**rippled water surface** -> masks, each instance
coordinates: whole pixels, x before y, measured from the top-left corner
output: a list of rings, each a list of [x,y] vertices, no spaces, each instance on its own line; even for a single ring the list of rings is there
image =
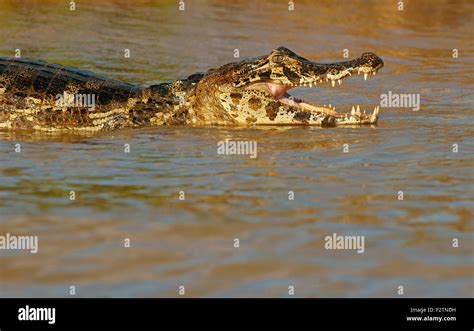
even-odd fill
[[[185,11],[178,11],[177,2],[77,1],[76,11],[70,12],[66,1],[0,1],[0,55],[12,55],[15,49],[21,49],[21,56],[80,67],[129,82],[148,84],[174,79],[234,61],[234,49],[239,49],[241,58],[263,54],[283,45],[310,59],[325,61],[342,60],[343,50],[348,48],[351,58],[372,50],[386,61],[378,76],[365,82],[359,76],[345,80],[342,86],[298,90],[292,94],[310,101],[346,109],[348,104],[376,105],[384,92],[421,94],[421,110],[416,112],[406,108],[382,108],[378,127],[320,129],[300,127],[212,128],[162,127],[123,130],[86,136],[0,132],[0,234],[39,235],[39,252],[0,251],[0,296],[68,296],[69,285],[76,285],[78,297],[166,297],[178,295],[178,286],[185,285],[187,296],[238,297],[287,297],[290,284],[298,297],[394,297],[400,284],[404,286],[405,296],[441,297],[474,295],[473,223],[474,207],[473,12],[473,1],[408,1],[403,11],[397,11],[396,1],[297,1],[293,12],[284,1],[186,1]],[[365,236],[365,252],[324,250],[324,237],[332,234]],[[217,155],[217,142],[227,139],[257,141],[259,157]],[[125,48],[131,49],[131,59],[122,57]],[[131,248],[124,248],[124,239],[131,239]],[[21,144],[21,153],[15,153],[15,144]],[[124,144],[130,144],[130,153],[124,153]],[[70,191],[76,192],[76,200],[70,201]],[[453,238],[459,239],[459,247],[453,248]],[[240,240],[240,248],[234,248],[235,238]],[[453,49],[458,49],[459,58],[453,58]],[[184,192],[185,200],[179,200],[180,191]],[[289,191],[294,192],[294,200],[289,200]],[[343,153],[344,143],[350,151]]]

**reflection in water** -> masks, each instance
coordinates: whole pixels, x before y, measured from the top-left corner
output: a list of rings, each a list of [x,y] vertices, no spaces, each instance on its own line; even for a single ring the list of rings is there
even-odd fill
[[[211,1],[186,2],[186,11],[178,12],[176,3],[109,1],[103,2],[81,1],[73,14],[65,5],[52,1],[23,3],[0,0],[0,54],[5,55],[20,47],[23,56],[77,66],[130,82],[145,83],[170,80],[233,61],[234,48],[239,48],[241,58],[263,54],[283,44],[309,58],[324,61],[341,60],[343,49],[349,49],[351,58],[369,50],[381,55],[386,65],[380,74],[366,82],[356,77],[345,80],[343,86],[296,90],[295,96],[323,104],[334,103],[341,111],[350,104],[374,105],[386,91],[421,94],[421,110],[383,109],[378,127],[324,129],[297,127],[219,128],[160,127],[85,135],[0,132],[0,232],[39,235],[39,252],[35,255],[10,251],[1,253],[0,292],[1,296],[66,296],[69,284],[77,284],[79,296],[176,296],[177,285],[185,284],[189,296],[285,296],[290,283],[296,286],[296,296],[321,297],[394,296],[396,286],[404,283],[408,296],[473,296],[473,155],[472,42],[472,2],[424,1],[406,3],[404,12],[398,12],[393,1],[364,2],[298,1],[294,12],[288,12],[285,2]],[[366,253],[324,250],[324,236],[334,234],[365,235]],[[259,157],[217,155],[217,142],[227,139],[257,141]],[[132,59],[123,59],[123,49],[131,48]],[[460,58],[452,59],[452,48],[459,49]],[[131,238],[131,248],[123,248],[124,238]],[[452,249],[452,238],[458,238],[461,246]],[[240,249],[233,248],[234,238],[240,238]],[[76,192],[76,201],[69,200],[71,190]],[[21,153],[14,153],[16,144],[21,143]],[[130,153],[124,153],[124,143],[131,146]],[[295,200],[288,200],[289,190],[295,193]],[[178,200],[180,190],[185,192],[185,200]],[[459,152],[453,154],[453,144],[458,144]],[[404,192],[404,200],[398,200],[399,190]]]

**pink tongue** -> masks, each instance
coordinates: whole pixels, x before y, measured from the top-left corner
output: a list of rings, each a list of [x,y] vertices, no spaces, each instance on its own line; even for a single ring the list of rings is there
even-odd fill
[[[289,89],[290,88],[282,85],[271,83],[267,83],[267,85],[270,91],[274,97],[278,99],[282,97]]]
[[[322,113],[339,117],[344,116],[331,109],[324,107],[320,107],[313,105],[307,103],[302,100],[292,97],[286,93],[291,87],[286,87],[282,85],[271,83],[267,83],[268,88],[274,97],[278,99],[282,103],[291,106],[296,106],[306,110]]]

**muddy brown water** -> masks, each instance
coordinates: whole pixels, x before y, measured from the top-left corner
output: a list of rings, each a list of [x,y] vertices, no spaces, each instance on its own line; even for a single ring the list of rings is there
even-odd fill
[[[68,297],[69,285],[75,285],[78,297],[175,297],[181,284],[185,286],[187,296],[226,297],[286,297],[291,284],[299,297],[395,297],[401,284],[406,296],[439,297],[472,297],[474,293],[473,225],[474,207],[473,12],[473,1],[406,1],[404,11],[398,11],[396,1],[297,1],[292,12],[285,1],[186,1],[185,11],[179,11],[177,2],[77,1],[76,11],[69,11],[68,2],[40,1],[0,1],[0,55],[11,55],[19,48],[23,57],[76,66],[129,82],[148,84],[171,80],[233,61],[236,48],[241,58],[263,54],[283,45],[310,59],[325,61],[342,60],[345,48],[351,58],[372,50],[386,62],[377,76],[365,82],[359,77],[346,78],[341,86],[296,90],[293,95],[315,103],[332,104],[342,111],[354,103],[373,107],[387,91],[420,95],[420,109],[382,107],[378,127],[320,129],[297,127],[215,128],[160,127],[118,131],[87,136],[0,132],[0,234],[38,235],[39,252],[0,250],[0,296]],[[332,234],[365,236],[365,253],[324,249],[325,237]],[[258,157],[217,155],[217,143],[226,139],[257,141]],[[124,248],[124,239],[131,239],[131,248]],[[76,191],[76,200],[70,201],[70,191]],[[129,59],[123,57],[126,48],[132,53]],[[21,153],[15,153],[15,144],[21,144]],[[124,144],[130,144],[130,153],[124,153]],[[234,239],[239,238],[240,248],[234,248]],[[179,191],[185,192],[185,200],[179,200]],[[459,240],[459,247],[453,247],[453,239]],[[294,192],[294,200],[289,200],[289,191]]]

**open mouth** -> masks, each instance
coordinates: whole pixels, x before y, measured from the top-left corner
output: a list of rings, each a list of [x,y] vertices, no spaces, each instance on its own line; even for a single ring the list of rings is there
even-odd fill
[[[333,65],[328,65],[328,68],[324,68],[323,73],[309,77],[305,77],[298,82],[285,85],[267,81],[266,86],[275,99],[281,103],[289,106],[296,107],[303,111],[322,113],[332,116],[338,124],[370,124],[377,122],[379,110],[379,106],[375,106],[372,112],[361,111],[360,105],[353,105],[350,113],[340,113],[336,111],[336,108],[331,105],[318,106],[292,96],[288,92],[290,89],[300,87],[315,87],[319,84],[331,84],[332,87],[342,84],[342,80],[347,77],[360,75],[365,80],[376,75],[379,69],[384,66],[382,60],[370,66],[363,65],[361,66],[341,66],[330,68]]]

